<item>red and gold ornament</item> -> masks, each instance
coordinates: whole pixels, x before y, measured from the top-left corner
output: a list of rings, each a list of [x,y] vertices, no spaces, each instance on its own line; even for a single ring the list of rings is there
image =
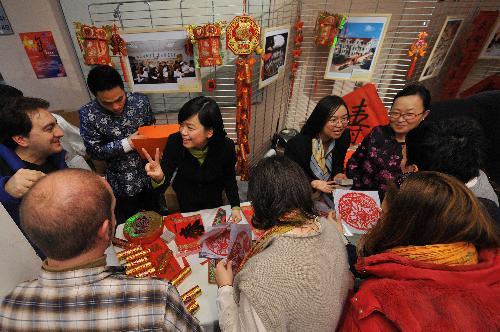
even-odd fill
[[[222,65],[223,62],[221,50],[221,36],[224,35],[226,22],[221,21],[216,23],[211,23],[201,26],[191,25],[186,28],[191,43],[197,45],[197,63],[199,67],[208,67]]]
[[[332,46],[335,42],[336,38],[338,34],[342,28],[345,21],[345,16],[338,14],[332,14],[325,11],[320,13],[317,19],[315,29],[316,34],[315,41],[316,46]]]
[[[257,61],[252,55],[253,51],[262,56],[263,50],[260,46],[260,27],[253,17],[246,15],[241,15],[234,18],[228,26],[226,30],[226,45],[234,54],[239,55],[236,61],[236,67],[235,80],[236,84],[237,110],[236,118],[238,146],[237,159],[237,171],[243,181],[249,180],[247,156],[250,152],[248,136],[251,116],[252,94],[252,67]]]
[[[108,38],[108,34],[105,27],[99,27],[82,24],[78,22],[74,23],[76,30],[76,36],[81,50],[83,54],[84,63],[87,65],[107,65],[111,64],[111,61],[109,53]]]
[[[110,29],[110,42],[111,50],[113,55],[118,55],[120,60],[120,64],[123,75],[124,81],[128,83],[127,73],[124,62],[124,57],[127,56],[127,51],[125,42],[119,33],[116,25],[113,25]]]
[[[300,20],[300,16],[296,22],[294,26],[295,30],[294,44],[294,48],[292,52],[293,57],[293,61],[291,66],[290,81],[290,87],[289,98],[292,97],[295,78],[299,67],[299,59],[302,52],[301,45],[303,41],[303,34],[302,29],[303,31],[304,22]]]
[[[428,35],[425,31],[419,33],[418,39],[412,44],[409,51],[408,52],[408,56],[413,59],[407,74],[407,78],[411,77],[414,71],[418,57],[423,57],[426,53],[428,46],[428,44],[426,40],[425,40]]]

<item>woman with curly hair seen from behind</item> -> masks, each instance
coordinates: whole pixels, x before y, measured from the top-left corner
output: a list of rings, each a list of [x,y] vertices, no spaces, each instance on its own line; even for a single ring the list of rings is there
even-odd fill
[[[382,216],[380,222],[362,239],[358,250],[360,255],[356,269],[368,277],[354,296],[349,300],[340,331],[429,331],[500,331],[500,261],[499,248],[500,240],[489,217],[476,198],[457,178],[437,172],[420,172],[411,175],[403,182],[400,189],[390,186],[382,204]]]
[[[254,227],[266,231],[260,238],[240,265],[233,270],[232,263],[222,260],[216,267],[216,277],[219,288],[218,294],[219,320],[222,331],[335,331],[345,300],[352,284],[346,253],[342,240],[333,223],[314,214],[309,181],[300,167],[288,158],[276,156],[262,159],[251,173],[248,194],[255,211],[252,223]]]

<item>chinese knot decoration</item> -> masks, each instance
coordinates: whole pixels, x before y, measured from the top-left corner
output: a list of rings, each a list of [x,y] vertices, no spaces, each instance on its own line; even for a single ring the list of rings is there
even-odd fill
[[[99,28],[95,26],[90,26],[75,22],[76,34],[80,49],[83,54],[84,63],[87,65],[95,65],[99,64],[108,65],[112,62],[109,55],[108,34],[105,27]]]
[[[298,18],[294,26],[295,30],[294,44],[293,53],[293,61],[291,66],[290,83],[290,88],[289,97],[291,98],[293,92],[293,88],[296,75],[299,65],[299,61],[298,61],[300,57],[302,52],[301,45],[303,41],[303,34],[302,30],[305,23]]]
[[[260,55],[264,52],[260,46],[260,28],[256,21],[251,16],[243,15],[234,18],[228,26],[226,30],[226,45],[234,54],[239,55],[236,61],[236,68],[235,79],[236,83],[237,111],[236,118],[238,147],[237,158],[237,171],[243,181],[248,180],[248,164],[247,155],[250,151],[248,138],[251,115],[252,95],[252,68],[257,60],[250,55],[255,52]]]
[[[412,58],[412,62],[409,69],[407,74],[407,78],[411,77],[415,68],[418,57],[423,57],[426,53],[428,46],[428,42],[424,39],[429,35],[425,32],[420,32],[418,38],[418,40],[414,42],[411,46],[409,51],[408,52],[408,56]]]
[[[120,63],[122,72],[124,77],[124,81],[127,82],[127,72],[125,68],[123,57],[127,56],[127,51],[126,47],[125,42],[121,36],[119,35],[117,26],[113,25],[110,32],[111,36],[110,38],[110,42],[111,50],[113,55],[118,55],[120,59]]]
[[[335,44],[337,36],[340,31],[345,23],[345,16],[338,14],[331,14],[327,12],[323,12],[319,14],[316,22],[315,31],[316,32],[315,43],[318,46],[331,46]]]
[[[202,26],[191,25],[186,28],[187,32],[192,44],[197,44],[197,50],[198,54],[197,59],[197,66],[202,67],[208,67],[222,65],[223,62],[221,50],[221,37],[225,31],[226,22],[219,22],[214,24],[210,23]]]

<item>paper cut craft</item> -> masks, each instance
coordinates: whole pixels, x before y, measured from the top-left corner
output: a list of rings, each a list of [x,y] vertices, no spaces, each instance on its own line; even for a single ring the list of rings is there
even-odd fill
[[[237,269],[240,265],[245,256],[247,255],[250,250],[252,246],[252,231],[250,226],[246,224],[231,224],[231,233],[229,247],[230,249],[227,258],[232,261],[232,266],[233,270]]]
[[[229,245],[231,229],[230,225],[219,225],[210,228],[200,240],[201,244],[200,257],[204,257],[208,258],[219,259],[226,258],[229,252]]]
[[[378,222],[380,215],[380,200],[376,191],[356,191],[336,189],[334,195],[334,200],[337,216],[340,217],[345,228],[351,233],[364,234]]]
[[[174,214],[164,218],[165,226],[176,235],[175,240],[180,256],[184,256],[200,251],[200,246],[198,241],[204,232],[204,228],[202,220],[199,214],[183,218],[181,214]]]
[[[227,220],[226,212],[224,208],[218,208],[212,226],[223,224],[226,224],[227,222],[226,218]]]
[[[156,148],[159,148],[160,153],[162,153],[166,144],[167,140],[170,135],[175,133],[179,131],[179,124],[169,124],[167,125],[161,125],[143,126],[138,128],[138,134],[146,138],[137,138],[132,140],[135,148],[142,158],[146,159],[142,151],[142,148],[145,148],[149,155],[154,158],[155,154]]]

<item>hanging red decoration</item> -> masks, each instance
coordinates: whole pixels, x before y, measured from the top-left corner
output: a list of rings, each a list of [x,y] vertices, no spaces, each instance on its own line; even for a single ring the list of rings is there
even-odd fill
[[[299,65],[299,59],[302,52],[301,45],[303,41],[303,36],[302,29],[303,31],[304,22],[300,20],[300,16],[296,22],[294,26],[295,32],[294,43],[294,47],[292,52],[293,58],[291,67],[290,80],[290,87],[289,98],[291,98],[293,91],[294,83],[296,75]]]
[[[336,40],[338,34],[342,28],[345,21],[345,16],[338,14],[333,14],[326,12],[321,12],[318,17],[316,22],[315,31],[316,32],[315,43],[318,46],[332,46]]]
[[[216,88],[217,87],[216,80],[214,79],[210,79],[206,81],[206,87],[209,92],[213,92]]]
[[[423,57],[426,53],[428,46],[428,44],[426,40],[425,40],[428,35],[425,31],[419,33],[418,39],[412,44],[409,51],[408,52],[408,56],[413,59],[407,74],[407,78],[411,78],[412,75],[414,71],[418,57]]]
[[[222,65],[223,62],[221,50],[221,37],[225,30],[225,22],[219,22],[217,23],[211,23],[201,26],[191,25],[186,28],[189,38],[192,44],[197,44],[197,63],[199,67],[208,67]]]
[[[236,118],[238,146],[237,159],[237,171],[243,181],[249,180],[247,155],[250,153],[249,141],[248,137],[251,117],[252,93],[252,68],[257,60],[251,55],[254,51],[261,56],[264,52],[260,46],[260,27],[252,16],[242,15],[234,18],[228,26],[226,30],[226,45],[234,54],[239,55],[236,61],[236,67],[235,80],[236,84],[237,110]]]
[[[95,65],[99,64],[108,65],[111,63],[108,44],[108,34],[105,28],[101,27],[91,26],[76,22],[74,23],[76,30],[76,36],[78,40],[80,48],[83,54],[84,63],[87,65]]]
[[[113,25],[110,29],[110,42],[111,50],[113,55],[118,55],[120,60],[121,69],[123,74],[124,81],[128,83],[127,72],[125,68],[124,57],[127,56],[127,51],[126,47],[125,42],[119,33],[116,25]]]

